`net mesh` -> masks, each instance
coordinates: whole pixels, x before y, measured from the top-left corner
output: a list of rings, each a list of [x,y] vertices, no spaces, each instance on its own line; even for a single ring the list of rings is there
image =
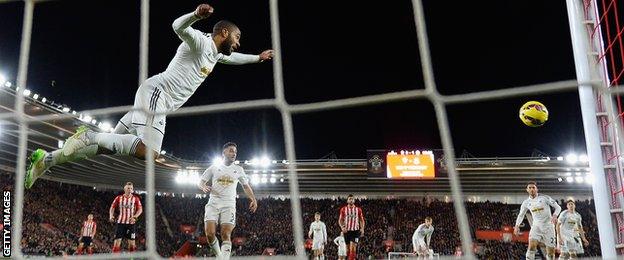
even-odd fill
[[[434,106],[444,151],[448,161],[454,161],[453,146],[449,129],[446,106],[450,104],[475,102],[534,94],[576,90],[579,84],[592,85],[596,88],[602,88],[595,82],[579,82],[572,80],[490,91],[445,96],[438,93],[431,62],[422,2],[418,0],[412,0],[418,39],[420,56],[425,85],[424,89],[390,93],[304,104],[291,105],[285,100],[282,67],[278,6],[278,0],[270,0],[270,11],[272,43],[276,55],[273,64],[275,97],[271,99],[244,101],[182,108],[167,115],[172,116],[213,113],[237,110],[275,108],[281,113],[287,160],[295,161],[295,154],[292,115],[355,106],[361,106],[405,100],[428,99]],[[19,147],[18,151],[15,190],[15,209],[13,231],[13,245],[20,245],[24,196],[24,188],[21,182],[25,174],[26,151],[28,124],[32,122],[50,119],[50,116],[27,117],[24,111],[24,97],[16,94],[15,113],[0,115],[0,119],[13,118],[19,123]],[[622,33],[623,29],[620,25],[616,1],[603,1],[601,19],[598,24],[606,27],[615,22],[615,28],[610,27],[601,29],[607,34],[604,52],[600,52],[600,60],[610,63],[606,76],[611,79],[608,86],[613,87],[618,85],[624,72],[622,68]],[[88,256],[92,259],[126,258],[160,258],[156,251],[154,165],[152,155],[147,153],[146,181],[147,195],[146,225],[147,251],[128,254],[107,254]],[[22,35],[17,83],[18,88],[26,85],[34,8],[37,0],[25,0]],[[139,72],[139,83],[143,82],[147,77],[149,13],[149,0],[141,0],[141,26]],[[454,203],[455,211],[459,226],[464,256],[468,258],[475,257],[472,253],[472,240],[463,203]],[[291,199],[294,244],[299,258],[305,258],[300,202],[296,199]],[[455,164],[448,164],[448,171],[453,201],[461,202],[463,197]],[[298,180],[293,164],[289,164],[288,178],[291,198],[299,198]],[[125,112],[132,109],[129,105],[85,111],[92,116]],[[23,258],[20,247],[13,251],[14,258]],[[612,191],[621,193],[623,189],[610,182]],[[617,95],[617,103],[621,118],[622,113],[621,98]],[[592,37],[600,37],[598,25],[592,32]],[[72,115],[53,115],[57,118],[70,117]],[[586,7],[591,6],[591,1],[584,1]],[[79,257],[70,256],[63,259]]]
[[[601,1],[583,0],[584,19],[588,22],[586,27],[591,43],[592,53],[596,58],[594,59],[598,76],[601,77],[601,83],[605,88],[617,91],[624,73],[624,45],[622,37],[624,32],[624,26],[621,22],[621,11],[617,9],[623,5],[624,1],[612,0]],[[614,115],[599,117],[600,139],[603,144],[602,149],[604,165],[612,165],[616,167],[605,167],[605,175],[608,187],[611,192],[610,201],[611,210],[616,210],[612,216],[616,229],[615,242],[621,245],[624,241],[624,215],[616,212],[623,207],[624,177],[621,159],[623,144],[617,141],[621,135],[622,124],[624,124],[624,110],[621,95],[615,95],[615,99],[609,95],[596,95],[596,101],[597,113],[603,112],[607,115],[610,109],[614,110]],[[619,254],[624,253],[624,249],[620,246],[617,250]]]

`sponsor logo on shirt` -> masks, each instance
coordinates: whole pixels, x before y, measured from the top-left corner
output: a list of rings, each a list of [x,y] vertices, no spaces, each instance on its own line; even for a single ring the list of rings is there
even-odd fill
[[[535,208],[530,211],[535,212],[539,212],[545,209],[542,207],[538,207],[540,208]]]
[[[221,177],[217,179],[217,183],[223,186],[228,186],[233,184],[234,183],[234,179],[231,177],[227,175],[223,176],[221,176]]]

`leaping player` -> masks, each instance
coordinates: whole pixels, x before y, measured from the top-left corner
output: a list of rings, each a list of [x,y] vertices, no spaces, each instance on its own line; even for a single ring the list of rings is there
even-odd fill
[[[253,213],[257,208],[257,202],[247,176],[241,166],[234,164],[237,153],[237,144],[229,142],[222,147],[223,163],[213,165],[206,169],[202,175],[200,180],[199,187],[204,193],[210,193],[209,200],[205,207],[204,224],[208,242],[213,250],[218,259],[229,260],[231,255],[231,249],[232,245],[230,237],[236,222],[236,189],[239,182],[241,184],[245,193],[250,200],[249,210]],[[220,224],[220,232],[223,246],[219,247],[219,242],[215,235],[217,224]]]
[[[522,203],[520,211],[515,223],[514,232],[515,235],[519,235],[519,227],[523,220],[527,211],[529,210],[533,219],[529,235],[529,243],[526,255],[526,260],[534,260],[538,245],[546,247],[547,259],[554,260],[555,254],[555,228],[554,224],[557,222],[557,218],[562,208],[550,196],[544,195],[538,195],[538,189],[535,182],[527,182],[526,190],[529,195],[529,197]],[[551,207],[555,208],[555,212],[551,214]]]
[[[413,249],[414,253],[418,255],[419,259],[421,257],[431,256],[430,249],[430,245],[431,237],[434,231],[434,227],[432,225],[432,217],[426,217],[425,222],[419,225],[415,231],[412,237],[412,241]]]
[[[193,94],[218,63],[235,65],[256,63],[272,59],[274,51],[270,50],[263,51],[258,55],[241,54],[234,51],[240,47],[241,31],[234,23],[224,20],[218,21],[214,26],[211,34],[204,33],[191,27],[197,21],[208,18],[214,10],[209,4],[200,4],[195,11],[184,15],[176,19],[173,23],[173,30],[183,42],[179,46],[175,55],[164,72],[151,77],[140,85],[135,95],[134,108],[142,111],[131,111],[125,114],[118,123],[113,133],[98,133],[90,130],[85,126],[79,127],[74,135],[66,140],[62,149],[56,150],[49,153],[42,149],[35,150],[29,158],[30,162],[25,179],[25,187],[28,188],[52,166],[91,157],[100,154],[112,154],[128,156],[145,159],[147,151],[153,152],[155,159],[159,154],[165,131],[166,117],[165,113],[174,111],[180,108]],[[146,125],[150,120],[154,131],[146,138]],[[159,114],[147,116],[143,111],[148,111]]]

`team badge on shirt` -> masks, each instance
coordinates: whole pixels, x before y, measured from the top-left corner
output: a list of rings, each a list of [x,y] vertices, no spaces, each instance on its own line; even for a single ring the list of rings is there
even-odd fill
[[[210,72],[211,72],[208,67],[201,67],[200,72],[201,76],[203,77],[207,77]]]

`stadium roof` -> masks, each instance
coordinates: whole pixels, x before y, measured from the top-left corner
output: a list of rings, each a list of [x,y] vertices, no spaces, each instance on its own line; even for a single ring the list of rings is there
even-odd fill
[[[578,180],[588,174],[588,163],[578,163],[571,165],[565,161],[542,158],[473,158],[457,160],[463,191],[468,194],[493,193],[500,194],[523,193],[526,182],[530,180],[537,180],[541,192],[574,195],[591,193],[591,185]],[[368,178],[365,159],[353,160],[299,160],[292,163],[299,179],[300,191],[305,194],[325,194],[329,195],[352,193],[382,194],[439,193],[450,192],[449,180],[443,169],[435,180],[390,180],[383,178]],[[145,162],[128,157],[110,156],[98,156],[93,158],[54,167],[43,178],[56,181],[102,188],[120,189],[124,182],[131,181],[140,189],[144,189],[145,177]],[[48,120],[32,122],[28,126],[28,154],[39,147],[50,151],[58,148],[59,142],[69,137],[78,126],[88,121],[93,129],[97,129],[97,122],[60,104],[27,93],[25,113],[30,116],[50,115]],[[0,166],[9,171],[14,171],[16,166],[18,141],[18,121],[10,116],[14,113],[15,94],[16,90],[10,87],[0,86]],[[198,193],[197,189],[194,185],[176,183],[176,176],[181,172],[190,172],[201,173],[211,162],[189,161],[164,154],[157,161],[155,171],[156,190],[166,192],[181,192]],[[288,194],[288,161],[277,160],[264,167],[243,163],[239,163],[248,173],[260,179],[264,177],[254,188],[258,194]],[[71,117],[59,117],[63,114],[71,114]]]

